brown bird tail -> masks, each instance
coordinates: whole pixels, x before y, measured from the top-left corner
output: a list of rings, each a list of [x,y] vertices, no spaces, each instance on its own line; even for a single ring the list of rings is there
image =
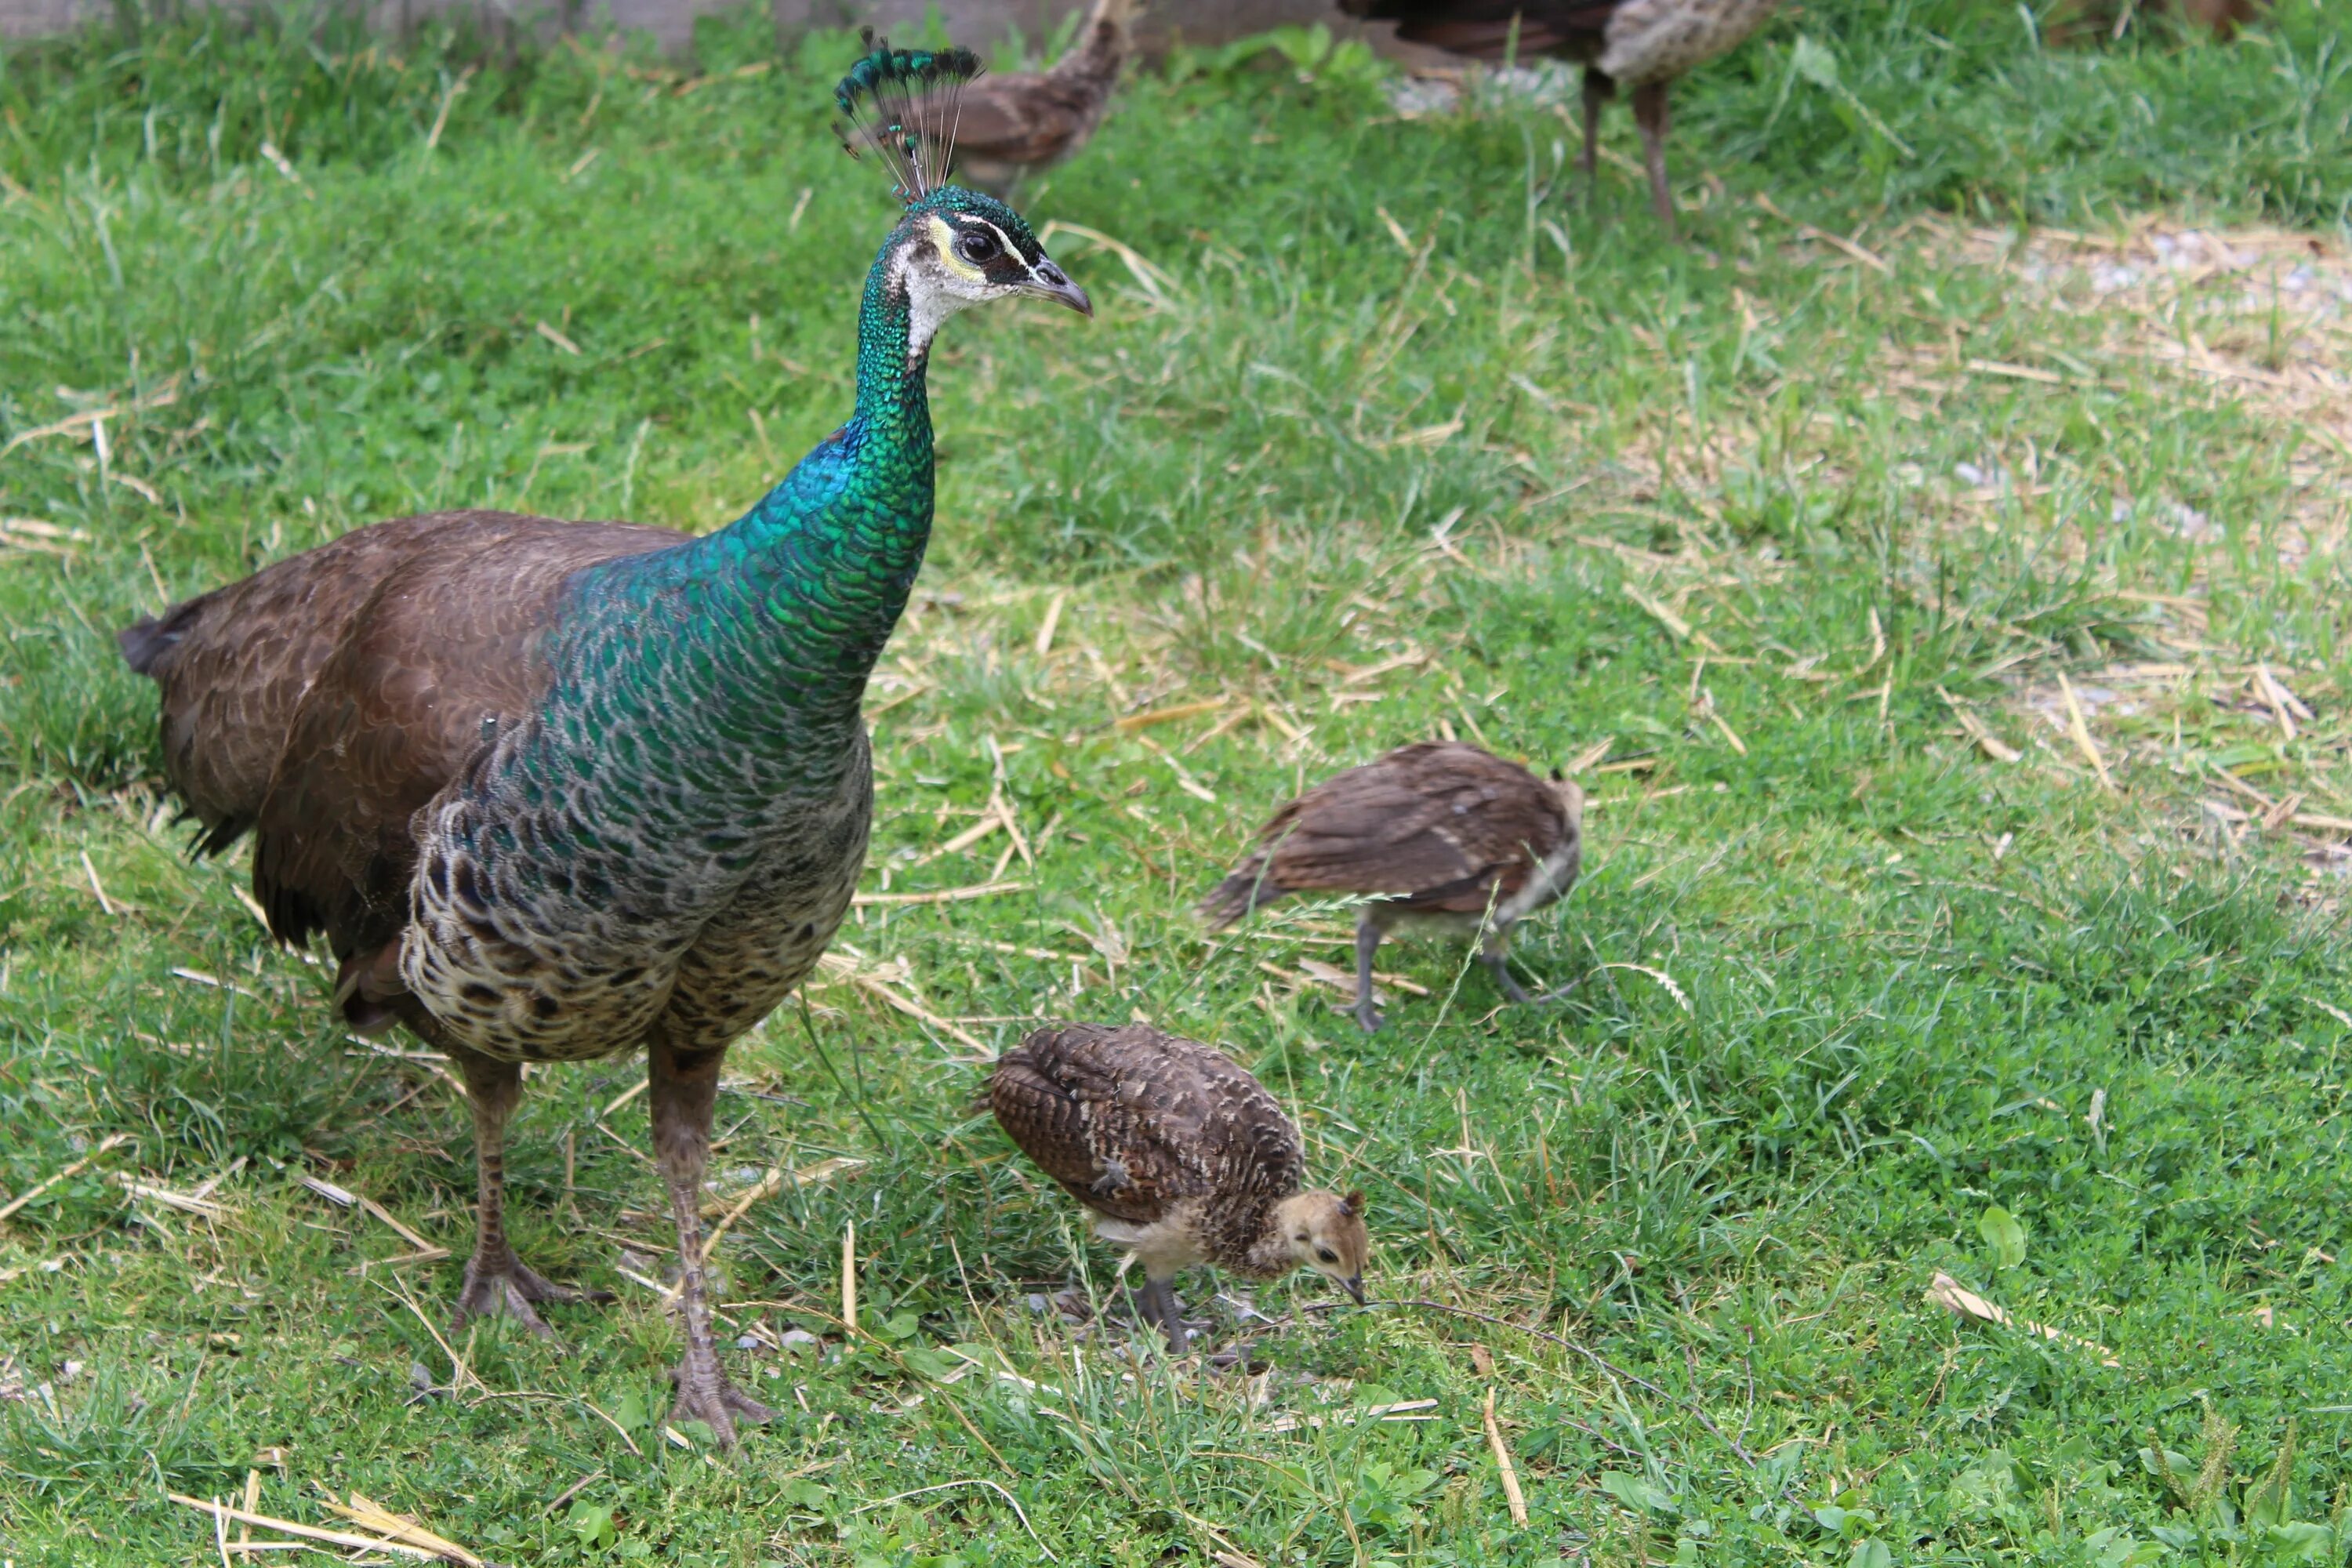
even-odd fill
[[[130,666],[138,674],[154,676],[159,666],[193,626],[204,600],[200,598],[186,601],[156,616],[147,617],[116,634],[118,645]]]
[[[1258,909],[1285,896],[1289,889],[1271,881],[1263,852],[1254,854],[1199,902],[1196,908],[1212,931],[1221,930]]]

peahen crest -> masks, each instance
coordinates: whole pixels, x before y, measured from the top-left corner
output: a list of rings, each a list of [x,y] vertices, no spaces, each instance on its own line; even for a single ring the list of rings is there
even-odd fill
[[[894,191],[909,205],[943,186],[950,168],[962,89],[983,70],[978,57],[967,48],[893,49],[868,26],[861,33],[868,53],[856,63],[836,87],[835,99],[848,124],[835,126],[845,151],[858,157],[862,145],[875,149],[893,176]]]

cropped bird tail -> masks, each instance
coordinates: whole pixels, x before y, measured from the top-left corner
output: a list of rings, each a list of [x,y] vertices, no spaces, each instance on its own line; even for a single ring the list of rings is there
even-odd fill
[[[883,161],[902,200],[911,205],[948,183],[962,89],[983,71],[979,58],[968,49],[894,50],[869,27],[862,34],[868,51],[836,86],[835,101],[846,122],[835,127],[845,151],[856,158],[862,147],[871,147]]]
[[[140,675],[157,676],[158,667],[188,633],[202,612],[203,597],[184,601],[157,616],[147,617],[116,634],[118,645],[130,667]]]
[[[1285,896],[1289,890],[1269,880],[1264,854],[1255,854],[1201,900],[1195,908],[1212,931],[1221,930],[1262,907]]]

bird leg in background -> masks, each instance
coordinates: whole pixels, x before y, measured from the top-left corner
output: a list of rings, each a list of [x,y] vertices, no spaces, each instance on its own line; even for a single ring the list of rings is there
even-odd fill
[[[648,1049],[649,1107],[657,1163],[671,1201],[678,1238],[678,1304],[686,1343],[684,1356],[674,1376],[678,1390],[672,1420],[698,1419],[708,1423],[722,1447],[734,1447],[736,1422],[766,1423],[776,1413],[732,1387],[720,1365],[712,1335],[702,1258],[703,1239],[699,1203],[723,1049],[682,1052],[656,1037]]]
[[[1583,142],[1580,155],[1580,169],[1584,182],[1586,204],[1591,207],[1597,200],[1597,172],[1598,141],[1602,104],[1613,95],[1613,81],[1589,66],[1583,72],[1581,81]]]
[[[1356,936],[1357,976],[1357,997],[1353,1012],[1361,1028],[1367,1033],[1378,1031],[1382,1018],[1374,1002],[1373,971],[1374,957],[1382,939],[1382,931],[1374,920],[1370,906],[1360,909]]]
[[[1512,1004],[1527,1005],[1533,1000],[1507,969],[1507,936],[1499,931],[1490,931],[1481,941],[1478,955],[1480,962],[1489,972],[1496,985]]]
[[[478,1240],[454,1313],[453,1330],[475,1317],[507,1312],[541,1337],[554,1337],[531,1303],[613,1300],[609,1292],[582,1290],[552,1284],[520,1261],[513,1253],[503,1226],[503,1138],[505,1124],[520,1097],[520,1064],[500,1060],[439,1040],[461,1068],[473,1111],[478,1163]]]
[[[1643,143],[1654,210],[1671,237],[1675,228],[1675,209],[1666,177],[1664,147],[1668,126],[1667,83],[1654,80],[1636,87],[1632,100],[1634,115]]]

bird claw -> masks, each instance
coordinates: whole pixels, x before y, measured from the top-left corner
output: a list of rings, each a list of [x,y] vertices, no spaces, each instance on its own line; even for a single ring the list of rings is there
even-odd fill
[[[1381,1011],[1368,998],[1359,1003],[1351,1011],[1360,1028],[1367,1034],[1376,1033],[1381,1027],[1383,1021]]]
[[[453,1331],[477,1317],[510,1316],[536,1335],[552,1341],[556,1335],[536,1311],[533,1303],[610,1302],[615,1299],[612,1292],[563,1286],[553,1283],[509,1255],[503,1267],[488,1266],[478,1254],[467,1265],[465,1281],[452,1315]]]
[[[697,1372],[692,1355],[672,1373],[679,1391],[670,1416],[673,1423],[698,1419],[709,1426],[720,1447],[730,1449],[737,1445],[736,1424],[764,1425],[777,1419],[778,1412],[738,1390],[716,1365]]]

